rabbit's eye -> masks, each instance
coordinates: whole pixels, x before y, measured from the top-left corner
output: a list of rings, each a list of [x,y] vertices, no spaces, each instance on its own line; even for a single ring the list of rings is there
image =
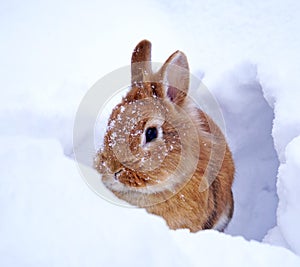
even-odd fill
[[[156,96],[157,96],[157,88],[156,84],[152,83],[151,86],[153,95]]]
[[[150,142],[155,139],[157,138],[158,134],[158,132],[156,128],[154,127],[151,127],[147,128],[145,133],[146,137],[146,143]]]

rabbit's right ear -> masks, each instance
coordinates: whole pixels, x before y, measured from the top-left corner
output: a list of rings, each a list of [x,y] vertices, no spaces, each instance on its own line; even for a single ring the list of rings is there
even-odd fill
[[[160,73],[161,79],[164,86],[163,91],[164,89],[164,94],[169,100],[177,105],[181,105],[184,101],[187,95],[189,88],[190,75],[189,71],[189,67],[188,63],[187,58],[184,53],[180,51],[176,51],[171,55],[161,68]]]
[[[131,63],[131,80],[132,84],[143,82],[146,75],[150,75],[152,73],[151,60],[151,43],[147,40],[143,40],[136,46],[132,54]]]

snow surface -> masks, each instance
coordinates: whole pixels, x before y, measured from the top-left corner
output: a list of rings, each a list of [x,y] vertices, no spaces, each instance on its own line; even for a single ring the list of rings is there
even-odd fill
[[[300,232],[298,228],[300,217],[300,107],[300,79],[299,73],[300,52],[299,19],[300,5],[298,1],[204,1],[103,1],[0,1],[0,81],[1,87],[0,110],[0,217],[0,266],[142,266],[210,266],[300,266]],[[191,234],[184,230],[170,231],[161,218],[147,214],[143,209],[128,209],[106,202],[91,191],[80,176],[75,162],[71,159],[73,122],[77,107],[85,93],[99,78],[113,70],[129,63],[132,49],[144,37],[153,43],[153,61],[163,61],[178,48],[187,54],[192,71],[199,74],[220,103],[226,124],[228,139],[233,152],[237,170],[233,191],[236,205],[233,220],[224,234],[213,231],[207,231]]]

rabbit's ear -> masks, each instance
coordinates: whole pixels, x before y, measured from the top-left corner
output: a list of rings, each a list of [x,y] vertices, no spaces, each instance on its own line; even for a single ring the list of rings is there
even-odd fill
[[[171,55],[162,67],[160,75],[162,80],[165,91],[165,95],[174,103],[178,105],[182,104],[188,92],[189,86],[189,82],[190,76],[188,62],[186,57],[184,53],[180,51],[177,51]]]
[[[152,74],[151,61],[151,43],[147,40],[143,40],[136,46],[132,54],[131,63],[131,78],[132,84],[137,83],[143,82],[145,76]]]

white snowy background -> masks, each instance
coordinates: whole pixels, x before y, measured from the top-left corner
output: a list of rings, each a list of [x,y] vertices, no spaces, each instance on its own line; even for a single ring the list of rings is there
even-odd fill
[[[212,1],[175,0],[147,1],[31,1],[0,0],[0,7],[0,253],[0,266],[300,266],[300,104],[300,2],[296,0]],[[163,62],[176,49],[184,51],[188,57],[192,72],[202,77],[204,82],[218,100],[224,114],[229,142],[235,159],[237,172],[233,189],[236,206],[233,220],[224,234],[210,230],[192,234],[185,230],[170,231],[161,218],[147,214],[144,210],[123,208],[104,201],[91,191],[80,176],[75,162],[71,159],[73,122],[77,108],[84,94],[99,78],[117,68],[129,64],[132,48],[145,37],[153,43],[153,61]]]

